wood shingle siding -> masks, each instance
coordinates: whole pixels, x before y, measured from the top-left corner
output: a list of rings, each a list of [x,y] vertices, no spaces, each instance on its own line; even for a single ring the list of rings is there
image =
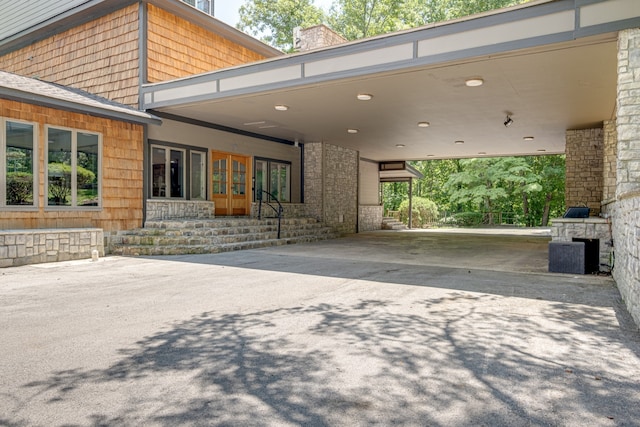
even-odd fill
[[[148,44],[147,48],[148,62],[148,82],[154,83],[256,61],[264,59],[265,57],[188,21],[167,12],[150,4],[148,8]]]
[[[138,5],[132,5],[109,14],[0,57],[0,69],[29,77],[34,77],[72,87],[78,88],[133,107],[138,107],[139,68],[138,63],[139,54],[138,45]]]
[[[131,229],[142,226],[143,148],[143,126],[84,114],[68,112],[21,102],[0,99],[0,116],[12,119],[18,119],[36,123],[37,132],[38,186],[38,207],[21,210],[7,210],[0,213],[0,229],[60,228],[95,227],[110,231]],[[94,210],[69,209],[65,210],[51,210],[46,208],[45,191],[45,124],[102,133],[102,169],[100,173],[102,177],[102,209]]]

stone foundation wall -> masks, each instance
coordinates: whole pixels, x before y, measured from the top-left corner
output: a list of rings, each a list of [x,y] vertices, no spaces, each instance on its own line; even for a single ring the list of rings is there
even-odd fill
[[[609,220],[604,218],[592,217],[583,219],[573,218],[559,218],[553,219],[551,229],[552,241],[559,241],[570,242],[573,238],[592,239],[599,239],[599,270],[603,272],[611,272],[613,246],[612,243],[612,228]]]
[[[358,232],[362,232],[379,230],[382,228],[383,212],[383,206],[377,205],[361,205],[359,207],[359,211]]]
[[[599,215],[603,193],[603,173],[604,139],[602,129],[587,129],[585,130],[570,130],[566,132],[566,171],[565,198],[566,206],[589,206],[592,215]]]
[[[0,267],[8,267],[41,263],[85,259],[91,258],[93,250],[97,250],[100,256],[104,256],[104,238],[102,229],[90,228],[86,229],[44,229],[0,231]]]
[[[213,201],[198,201],[176,200],[147,200],[146,207],[146,221],[169,219],[208,219],[215,218],[215,206]]]

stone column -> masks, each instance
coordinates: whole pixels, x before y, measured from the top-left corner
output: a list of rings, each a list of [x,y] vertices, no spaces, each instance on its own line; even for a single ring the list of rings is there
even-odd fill
[[[566,167],[565,200],[567,206],[588,206],[591,210],[591,216],[600,214],[601,203],[603,199],[603,153],[604,141],[602,129],[587,129],[585,130],[567,130],[566,135]]]
[[[617,172],[616,201],[612,220],[615,255],[614,277],[625,302],[636,323],[640,326],[640,28],[620,31],[618,41],[618,58],[617,113]]]
[[[330,226],[340,233],[353,233],[357,232],[358,208],[358,155],[356,151],[324,143],[305,143],[305,169],[304,180],[305,202],[307,214]]]

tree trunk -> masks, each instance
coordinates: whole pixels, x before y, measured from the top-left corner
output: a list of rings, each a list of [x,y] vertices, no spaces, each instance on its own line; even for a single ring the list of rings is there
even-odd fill
[[[529,203],[527,194],[523,192],[522,196],[523,198],[523,213],[526,223],[526,227],[530,227],[533,225],[530,217],[529,210]]]
[[[550,206],[551,202],[553,196],[552,193],[547,193],[545,198],[545,202],[543,211],[542,220],[542,226],[546,227],[548,225],[549,219]]]

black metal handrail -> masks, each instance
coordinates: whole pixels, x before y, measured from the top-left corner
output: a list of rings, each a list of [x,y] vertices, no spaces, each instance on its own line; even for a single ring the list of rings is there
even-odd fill
[[[282,215],[284,210],[282,205],[275,195],[266,191],[267,190],[263,190],[259,195],[259,200],[258,219],[261,220],[261,215],[263,198],[262,193],[265,193],[278,204],[278,210],[267,201],[265,204],[270,207],[276,212],[278,220],[277,239],[281,239],[281,221]]]

